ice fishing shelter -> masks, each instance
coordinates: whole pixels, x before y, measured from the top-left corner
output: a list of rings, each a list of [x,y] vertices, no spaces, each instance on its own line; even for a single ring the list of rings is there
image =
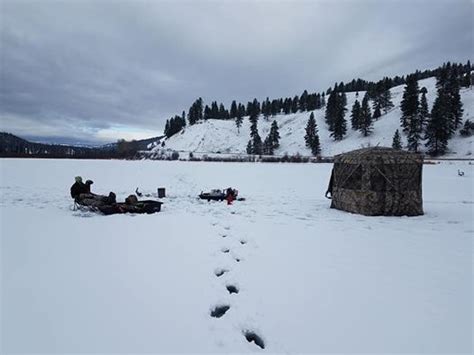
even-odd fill
[[[370,147],[356,150],[335,156],[332,179],[332,200],[331,207],[350,212],[373,216],[415,216],[423,214],[422,190],[422,177],[423,155],[416,153],[410,153],[405,151],[382,147]]]

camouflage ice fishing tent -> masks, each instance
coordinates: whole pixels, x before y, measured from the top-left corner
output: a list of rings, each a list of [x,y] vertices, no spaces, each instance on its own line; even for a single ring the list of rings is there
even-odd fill
[[[334,160],[332,202],[330,207],[346,211],[365,215],[376,216],[380,215],[387,216],[412,216],[423,215],[422,188],[422,176],[423,156],[420,154],[380,147],[374,147],[356,150],[343,154],[337,155]]]

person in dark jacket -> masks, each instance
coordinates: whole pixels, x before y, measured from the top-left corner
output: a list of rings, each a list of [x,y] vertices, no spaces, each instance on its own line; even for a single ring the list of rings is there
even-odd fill
[[[86,188],[86,193],[89,193],[90,195],[91,191],[91,186],[93,183],[93,181],[91,180],[86,180],[85,184]]]
[[[75,183],[71,186],[70,190],[71,196],[74,200],[75,199],[81,194],[86,193],[90,193],[90,183],[89,186],[88,186],[82,182],[82,177],[80,176],[76,176],[75,179]]]

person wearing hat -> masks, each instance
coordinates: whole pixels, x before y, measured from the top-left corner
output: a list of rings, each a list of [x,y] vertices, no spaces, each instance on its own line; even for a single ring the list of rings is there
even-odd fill
[[[70,190],[71,196],[74,200],[75,199],[81,194],[86,193],[90,193],[90,184],[84,184],[82,181],[82,177],[80,176],[76,176],[75,179],[75,183],[71,186]]]

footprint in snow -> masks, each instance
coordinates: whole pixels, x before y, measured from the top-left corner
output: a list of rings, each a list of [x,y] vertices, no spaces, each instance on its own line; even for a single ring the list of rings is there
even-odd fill
[[[210,316],[216,318],[221,318],[230,308],[230,306],[228,305],[217,305],[211,311]]]
[[[239,288],[237,286],[229,284],[229,285],[226,286],[226,288],[229,293],[230,294],[234,294],[232,293],[238,294],[239,292]]]
[[[252,342],[253,342],[262,349],[265,349],[265,345],[263,340],[259,335],[252,331],[244,331],[243,333],[246,339],[249,343]]]
[[[221,248],[222,253],[229,253],[230,251],[231,250],[227,248],[223,248],[222,250]]]
[[[217,270],[216,270],[214,274],[218,277],[220,277],[229,271],[225,269],[219,269]]]

